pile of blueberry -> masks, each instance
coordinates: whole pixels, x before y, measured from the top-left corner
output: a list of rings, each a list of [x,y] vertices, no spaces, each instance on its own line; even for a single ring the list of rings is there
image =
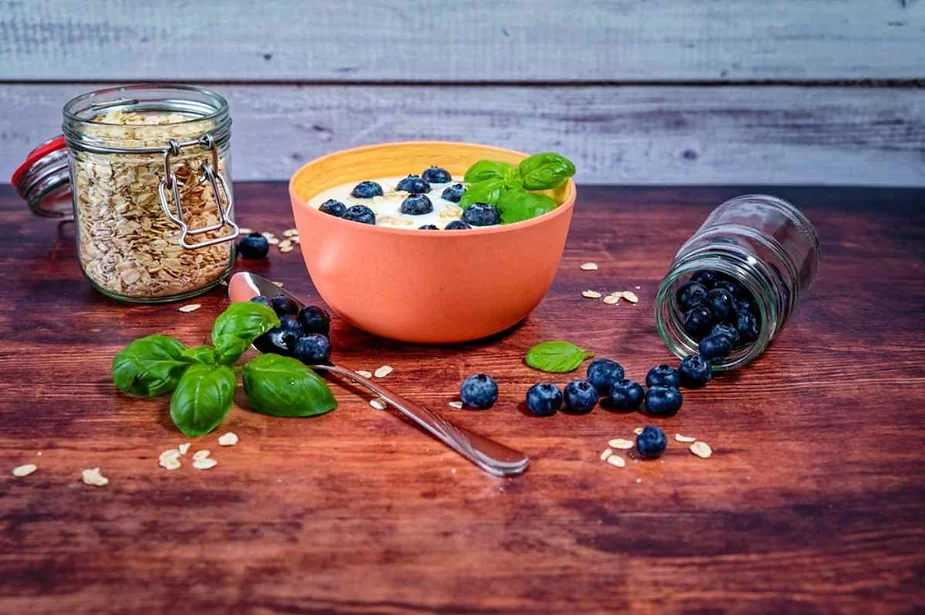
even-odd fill
[[[758,339],[760,332],[760,327],[754,298],[738,281],[720,272],[706,270],[694,273],[689,281],[679,288],[676,294],[676,303],[684,314],[683,325],[685,332],[698,342],[700,356],[709,361],[715,361],[727,357],[732,351],[744,347]]]
[[[287,296],[281,294],[274,297],[254,296],[250,301],[270,306],[280,318],[280,325],[270,330],[255,340],[254,345],[260,352],[279,354],[295,358],[309,365],[328,364],[332,348],[329,336],[330,324],[330,317],[326,310],[316,306],[306,306],[300,310],[297,303]]]

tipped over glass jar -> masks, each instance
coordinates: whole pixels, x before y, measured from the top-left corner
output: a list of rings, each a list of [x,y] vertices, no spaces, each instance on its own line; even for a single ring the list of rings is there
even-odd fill
[[[656,328],[667,346],[678,357],[700,354],[711,361],[716,372],[743,366],[761,355],[782,330],[795,311],[801,297],[808,291],[816,276],[820,255],[819,239],[809,220],[790,203],[769,195],[743,195],[723,203],[712,212],[701,226],[680,248],[659,288],[655,303]]]

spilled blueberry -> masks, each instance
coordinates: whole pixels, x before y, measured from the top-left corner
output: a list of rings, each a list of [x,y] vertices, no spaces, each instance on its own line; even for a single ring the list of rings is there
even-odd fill
[[[498,387],[494,380],[489,376],[485,374],[475,374],[466,378],[461,385],[460,394],[460,398],[464,405],[469,408],[480,409],[486,409],[492,407],[498,398]]]
[[[678,371],[674,368],[666,364],[662,364],[651,368],[646,377],[646,386],[650,388],[654,386],[664,386],[673,388],[677,388],[680,383],[680,379]]]
[[[278,316],[287,315],[296,315],[299,310],[298,304],[290,297],[284,294],[275,295],[271,300],[271,306]]]
[[[612,386],[610,390],[609,395],[605,402],[606,407],[617,410],[634,410],[640,407],[644,398],[645,394],[642,386],[636,382],[631,380],[623,379]]]
[[[587,380],[595,387],[599,394],[604,395],[609,394],[614,384],[623,380],[625,375],[623,367],[618,363],[609,359],[602,358],[593,360],[587,368]]]
[[[344,219],[365,224],[374,225],[376,224],[376,219],[375,214],[369,207],[362,205],[354,205],[347,209],[343,217]]]
[[[261,259],[267,256],[269,249],[269,243],[266,237],[259,233],[250,233],[240,239],[237,245],[238,252],[244,259]]]
[[[431,188],[428,182],[419,176],[417,175],[408,175],[408,176],[399,181],[396,188],[398,190],[408,192],[412,194],[424,194],[430,192]]]
[[[684,358],[680,363],[678,370],[681,385],[686,388],[693,389],[704,387],[710,381],[712,373],[711,366],[704,358],[699,355],[691,355]]]
[[[655,459],[660,457],[663,453],[667,446],[667,437],[661,429],[653,426],[646,426],[636,439],[636,450],[641,457],[649,459]]]
[[[400,211],[402,214],[417,215],[421,215],[433,212],[433,206],[429,197],[424,194],[413,194],[405,198],[401,205]]]
[[[466,208],[462,215],[462,221],[472,226],[488,226],[500,224],[500,211],[494,206],[489,204],[479,203],[475,203]]]
[[[327,311],[320,307],[316,306],[306,306],[299,311],[298,316],[298,320],[302,326],[304,334],[315,333],[327,335],[330,329],[330,316]]]
[[[253,344],[261,353],[273,353],[288,356],[292,356],[292,351],[298,338],[294,333],[284,330],[280,327],[274,327],[254,340]]]
[[[345,204],[334,199],[328,199],[319,206],[319,210],[323,213],[337,217],[343,217],[347,210],[347,208]]]
[[[442,168],[435,166],[431,166],[421,174],[422,179],[430,183],[441,184],[451,182],[452,178],[449,172]]]
[[[723,335],[729,338],[732,349],[740,346],[740,335],[738,331],[734,326],[725,323],[721,323],[714,326],[711,330],[710,335]]]
[[[465,192],[465,187],[461,183],[457,183],[445,188],[442,193],[442,198],[453,203],[458,203]]]
[[[297,338],[302,336],[304,332],[303,328],[297,317],[290,315],[283,315],[279,317],[280,323],[279,327],[285,332],[290,333]]]
[[[381,196],[384,194],[381,185],[376,182],[367,180],[359,183],[355,186],[351,192],[351,195],[356,198],[361,198],[368,199],[377,196]]]
[[[563,395],[565,410],[572,414],[586,414],[592,411],[598,401],[599,395],[595,387],[589,381],[580,379],[571,382],[564,387]]]
[[[679,389],[675,388],[658,385],[649,387],[646,393],[645,401],[647,413],[659,416],[673,416],[678,412],[682,405],[683,401],[683,397]]]
[[[531,413],[537,416],[550,416],[556,413],[561,406],[563,401],[562,394],[554,384],[548,383],[539,383],[531,387],[526,394],[526,406]]]
[[[293,356],[304,363],[310,365],[318,365],[328,363],[332,349],[330,340],[326,335],[315,333],[311,333],[302,336],[297,339],[293,349]]]

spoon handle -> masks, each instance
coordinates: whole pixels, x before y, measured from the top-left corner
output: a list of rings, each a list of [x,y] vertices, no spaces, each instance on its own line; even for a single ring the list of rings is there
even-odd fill
[[[522,453],[452,423],[430,410],[396,394],[390,390],[352,371],[336,365],[316,365],[315,369],[336,373],[360,384],[386,401],[400,412],[487,473],[500,477],[517,475],[525,472],[530,460]]]

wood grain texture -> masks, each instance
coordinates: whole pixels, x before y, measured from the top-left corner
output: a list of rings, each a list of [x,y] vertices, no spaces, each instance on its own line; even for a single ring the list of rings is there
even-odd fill
[[[221,85],[213,87],[229,98],[233,117],[233,170],[235,179],[287,179],[299,166],[318,156],[358,145],[405,140],[453,140],[492,144],[526,152],[558,151],[576,161],[579,182],[652,184],[769,183],[925,186],[925,90],[776,87],[659,87],[349,86],[257,86]],[[0,157],[0,179],[5,181],[29,150],[59,131],[61,108],[68,98],[93,88],[94,84],[74,85],[24,85],[0,87],[0,147],[10,155]]]
[[[0,613],[201,612],[384,614],[441,613],[522,614],[649,613],[920,613],[925,606],[921,579],[925,568],[925,475],[921,472],[925,438],[925,283],[925,192],[918,190],[779,188],[772,191],[803,208],[821,235],[824,257],[816,285],[777,342],[753,365],[688,395],[678,416],[661,420],[596,410],[591,415],[531,419],[517,407],[529,385],[543,378],[520,363],[525,350],[538,341],[562,337],[622,362],[631,377],[641,379],[650,366],[671,359],[655,334],[651,309],[657,285],[677,248],[716,204],[743,191],[737,188],[581,188],[573,227],[558,278],[548,297],[521,326],[492,340],[451,347],[419,347],[376,340],[334,319],[333,337],[339,362],[358,369],[395,366],[387,382],[412,399],[441,409],[459,423],[528,452],[535,462],[519,479],[492,480],[393,414],[372,410],[363,395],[333,384],[341,408],[315,419],[279,419],[233,410],[225,426],[242,437],[234,449],[216,447],[216,434],[198,439],[192,449],[210,448],[219,465],[206,473],[186,467],[171,474],[157,467],[158,453],[183,441],[167,418],[166,401],[136,400],[117,395],[107,376],[113,353],[137,336],[164,330],[192,344],[204,338],[225,301],[219,290],[201,298],[201,310],[181,315],[176,305],[128,307],[94,293],[79,274],[71,228],[31,218],[7,186],[0,189],[0,468]],[[597,460],[607,441],[648,422],[710,442],[716,454],[701,461],[672,440],[663,460],[614,468]],[[291,225],[284,184],[238,184],[239,222],[278,233]],[[500,382],[501,398],[492,410],[477,412],[447,409],[465,374],[491,372]],[[318,300],[297,253],[272,257],[252,267],[309,300]],[[625,289],[637,286],[640,304],[615,307],[581,298],[583,288]],[[100,466],[112,483],[102,490],[78,483],[81,468]],[[13,479],[9,468],[36,461],[40,470],[26,479]],[[588,260],[601,264],[597,273],[578,270]]]
[[[291,0],[256,4],[221,0],[204,5],[163,0],[34,0],[0,2],[0,79],[22,81],[67,80],[211,80],[480,82],[741,80],[872,79],[920,79],[925,77],[925,5],[895,0],[780,0],[752,1],[622,0],[611,2],[555,0],[520,0],[486,4],[477,0],[449,2],[344,0],[338,3]]]

